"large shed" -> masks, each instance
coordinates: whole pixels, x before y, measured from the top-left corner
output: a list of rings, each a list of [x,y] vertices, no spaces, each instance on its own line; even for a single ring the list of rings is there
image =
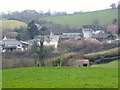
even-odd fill
[[[87,59],[80,59],[78,60],[74,60],[72,63],[73,66],[85,66],[85,67],[89,66],[89,60]]]

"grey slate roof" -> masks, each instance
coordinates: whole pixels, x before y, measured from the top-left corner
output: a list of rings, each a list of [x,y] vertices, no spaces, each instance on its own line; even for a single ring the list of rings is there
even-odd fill
[[[7,40],[3,40],[4,44],[4,47],[16,47],[17,45],[21,45],[21,43],[15,39],[5,39]]]
[[[88,28],[94,30],[92,31],[103,30],[105,29],[101,26],[103,25],[84,25],[82,26],[85,30],[86,29]]]
[[[91,36],[94,38],[106,38],[112,34],[107,34],[103,33],[105,34],[98,34]]]

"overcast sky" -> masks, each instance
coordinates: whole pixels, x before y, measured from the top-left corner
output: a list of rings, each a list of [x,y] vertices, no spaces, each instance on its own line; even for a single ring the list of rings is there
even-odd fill
[[[110,6],[109,8],[110,4],[114,3],[118,4],[119,0],[0,0],[0,12],[15,11],[22,11],[28,9],[40,11],[41,9],[43,12],[47,12],[48,10],[48,9],[52,11],[52,12],[55,11],[68,11],[66,12],[71,13],[75,11],[91,11],[105,9],[110,8]]]

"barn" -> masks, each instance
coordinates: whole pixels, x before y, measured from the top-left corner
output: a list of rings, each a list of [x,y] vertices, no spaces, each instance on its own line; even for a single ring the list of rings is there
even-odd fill
[[[78,59],[80,60],[75,60],[72,62],[72,66],[84,66],[85,67],[89,66],[89,60],[87,59]]]

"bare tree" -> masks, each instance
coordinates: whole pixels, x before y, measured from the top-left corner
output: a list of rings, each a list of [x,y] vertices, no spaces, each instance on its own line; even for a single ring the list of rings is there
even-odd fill
[[[113,9],[117,8],[117,5],[114,3],[113,3],[109,6]]]
[[[93,24],[94,25],[98,25],[99,24],[99,20],[98,19],[94,19]]]

